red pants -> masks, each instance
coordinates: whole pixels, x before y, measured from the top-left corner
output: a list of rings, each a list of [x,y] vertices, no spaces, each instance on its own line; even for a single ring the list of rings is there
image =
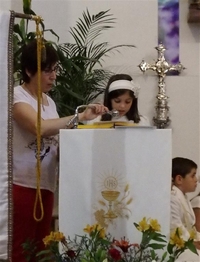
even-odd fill
[[[44,216],[42,221],[38,222],[34,220],[33,213],[36,194],[36,190],[34,189],[24,187],[15,185],[13,185],[13,243],[12,258],[12,262],[26,262],[24,251],[22,244],[26,242],[27,240],[31,240],[37,243],[37,252],[45,248],[42,239],[50,233],[51,227],[54,194],[47,190],[41,190],[42,199],[43,203],[44,211]],[[39,218],[41,214],[39,204],[37,207],[37,217]],[[30,261],[36,261],[34,258]]]

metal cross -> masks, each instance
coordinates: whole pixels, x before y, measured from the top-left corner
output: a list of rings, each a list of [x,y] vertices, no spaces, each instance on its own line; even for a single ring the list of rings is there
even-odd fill
[[[158,77],[158,93],[156,97],[157,98],[156,107],[156,115],[153,119],[154,123],[157,127],[161,129],[166,127],[169,125],[170,121],[169,116],[168,97],[166,94],[165,79],[167,73],[171,71],[181,73],[181,71],[186,68],[180,63],[173,65],[169,64],[165,59],[164,54],[165,50],[166,50],[163,44],[159,44],[155,49],[158,51],[158,58],[153,65],[149,64],[143,60],[142,61],[139,66],[140,70],[143,72],[145,72],[150,69],[156,72]]]

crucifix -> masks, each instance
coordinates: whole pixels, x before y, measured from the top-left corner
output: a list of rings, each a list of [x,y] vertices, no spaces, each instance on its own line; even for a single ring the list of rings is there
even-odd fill
[[[163,44],[160,44],[155,48],[158,52],[158,57],[157,62],[156,60],[154,64],[149,64],[143,60],[142,61],[139,66],[139,67],[142,72],[146,72],[148,70],[152,70],[156,72],[158,77],[158,93],[156,97],[157,98],[156,107],[156,116],[152,118],[154,123],[158,128],[162,129],[168,126],[170,122],[169,115],[168,96],[166,95],[165,78],[167,73],[171,71],[181,73],[181,71],[186,68],[180,63],[173,65],[169,64],[165,59],[164,54],[165,50],[166,50]]]

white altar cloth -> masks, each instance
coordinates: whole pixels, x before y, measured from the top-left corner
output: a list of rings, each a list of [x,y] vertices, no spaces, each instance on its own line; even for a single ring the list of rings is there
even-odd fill
[[[156,218],[160,222],[163,233],[169,234],[171,174],[171,129],[159,130],[148,128],[119,128],[117,129],[92,129],[60,130],[60,172],[59,195],[59,228],[65,235],[74,236],[74,234],[83,234],[83,229],[87,224],[100,223],[108,226],[108,230],[114,237],[119,238],[125,236],[131,241],[140,242],[142,234],[135,229],[133,222],[138,222],[145,216],[148,218]],[[114,191],[120,192],[116,200],[111,202],[111,208],[117,217],[110,220],[104,217],[108,213],[109,203],[103,196],[103,191]]]

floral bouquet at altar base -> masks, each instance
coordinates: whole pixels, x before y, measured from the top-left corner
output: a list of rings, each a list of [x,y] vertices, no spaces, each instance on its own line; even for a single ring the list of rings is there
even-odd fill
[[[54,262],[112,262],[116,261],[121,262],[152,262],[161,261],[171,262],[175,261],[181,253],[188,249],[197,254],[193,241],[196,233],[192,231],[188,240],[184,241],[182,237],[182,231],[178,228],[173,232],[171,233],[169,242],[166,240],[166,236],[160,233],[161,227],[156,219],[147,219],[144,217],[138,224],[134,223],[135,227],[142,233],[141,244],[135,243],[131,243],[124,237],[119,240],[113,238],[110,234],[106,234],[106,230],[98,224],[88,225],[83,230],[88,234],[80,235],[76,235],[73,239],[67,238],[60,232],[53,232],[43,240],[46,247],[46,249],[38,253],[37,256],[39,262],[49,261]],[[163,249],[163,253],[160,258],[156,251]],[[59,242],[61,245],[59,248]]]

